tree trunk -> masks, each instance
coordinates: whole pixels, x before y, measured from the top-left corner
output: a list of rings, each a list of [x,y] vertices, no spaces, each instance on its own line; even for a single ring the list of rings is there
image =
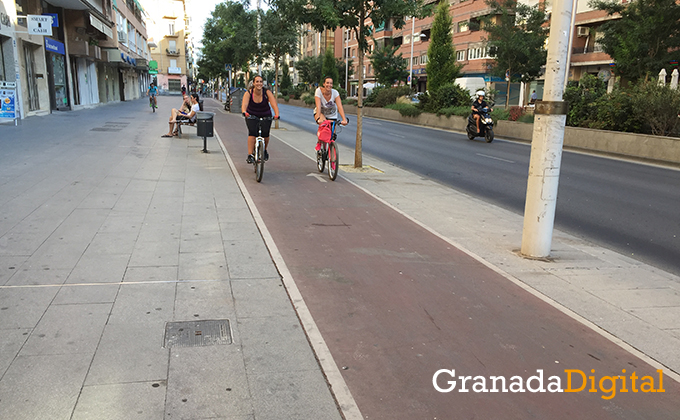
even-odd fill
[[[507,110],[509,109],[509,105],[510,87],[510,80],[508,79],[509,80],[505,83],[507,84],[506,91],[506,100],[505,109]]]
[[[358,89],[357,112],[357,129],[355,149],[355,157],[354,168],[362,168],[362,125],[363,103],[363,70],[364,52],[359,44],[360,36],[363,31],[365,15],[365,11],[363,9],[360,13],[359,25],[357,34],[358,52]]]

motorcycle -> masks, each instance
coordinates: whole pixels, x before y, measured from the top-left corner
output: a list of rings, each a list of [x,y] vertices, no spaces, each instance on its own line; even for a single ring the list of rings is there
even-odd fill
[[[477,132],[477,128],[475,119],[472,113],[468,118],[468,123],[466,127],[467,134],[469,139],[472,140],[476,137],[484,137],[487,143],[491,143],[494,138],[493,125],[493,121],[490,115],[490,111],[488,107],[486,107],[481,109],[479,114],[480,116],[480,132]]]

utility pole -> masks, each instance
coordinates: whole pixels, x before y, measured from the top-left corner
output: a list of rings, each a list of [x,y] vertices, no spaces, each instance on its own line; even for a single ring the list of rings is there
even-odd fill
[[[574,0],[555,0],[551,18],[543,101],[538,101],[536,105],[525,209],[521,251],[522,255],[529,258],[544,258],[550,255],[555,213],[567,110],[568,106],[563,100],[564,84],[567,72],[568,48],[572,7]]]
[[[412,24],[411,37],[410,44],[411,44],[410,48],[409,69],[409,88],[411,88],[413,84],[413,60],[414,38],[413,40],[415,25],[415,17],[411,16]]]
[[[261,0],[257,0],[257,32],[258,54],[258,75],[262,76],[262,68],[260,51],[261,49],[261,42],[260,38],[261,28],[261,10],[260,8]]]
[[[348,94],[349,94],[348,80],[348,68],[349,52],[347,47],[348,45],[349,30],[343,28],[344,39],[344,43],[345,65],[345,89]]]

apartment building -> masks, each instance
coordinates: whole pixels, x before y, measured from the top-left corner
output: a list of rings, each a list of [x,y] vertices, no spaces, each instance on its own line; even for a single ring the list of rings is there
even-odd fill
[[[189,46],[188,40],[189,34],[189,17],[186,12],[185,0],[145,0],[148,12],[147,24],[150,37],[150,55],[151,59],[150,66],[154,80],[162,90],[171,93],[179,94],[184,86],[188,90],[191,79],[190,74],[191,54],[188,50]]]
[[[489,73],[493,60],[489,55],[485,39],[487,35],[483,29],[482,18],[490,15],[492,11],[484,0],[449,0],[449,13],[452,19],[452,39],[456,52],[456,59],[463,67],[457,83],[473,92],[478,89],[487,87],[499,91],[497,98],[501,104],[505,102],[506,81]],[[604,22],[617,17],[608,17],[605,12],[592,9],[586,0],[580,0],[577,4],[568,78],[578,80],[585,74],[596,74],[604,80],[608,80],[612,61],[597,42],[602,35],[599,29]],[[406,18],[406,24],[400,29],[395,29],[390,21],[374,29],[374,36],[379,43],[390,42],[401,47],[396,52],[408,60],[408,69],[412,71],[414,83],[418,91],[426,91],[427,81],[426,64],[433,16],[422,19]],[[354,34],[342,28],[336,31],[335,57],[350,58],[354,63],[354,77],[349,80],[350,87],[349,94],[354,96],[358,92],[357,77],[359,69],[364,73],[364,89],[373,87],[374,76],[369,57],[374,47],[373,40],[369,40],[369,50],[361,66],[357,61],[357,51],[358,45]],[[519,83],[510,84],[510,104],[524,102],[528,93],[535,89],[540,99],[544,81],[540,78],[523,90]],[[520,0],[524,5],[544,5],[549,16],[552,8],[551,3],[543,0]]]
[[[30,116],[94,106],[107,102],[139,98],[143,91],[144,80],[148,80],[146,32],[141,16],[143,9],[137,0],[0,0],[0,87],[5,98],[12,97],[13,110],[0,113],[0,120],[11,118],[21,119]],[[121,39],[121,31],[116,23],[123,16],[126,39]]]

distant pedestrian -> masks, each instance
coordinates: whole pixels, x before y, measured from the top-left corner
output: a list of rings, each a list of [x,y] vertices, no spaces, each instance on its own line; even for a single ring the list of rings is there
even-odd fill
[[[537,95],[535,90],[533,90],[530,99],[530,104],[535,104],[535,103],[537,99]]]

